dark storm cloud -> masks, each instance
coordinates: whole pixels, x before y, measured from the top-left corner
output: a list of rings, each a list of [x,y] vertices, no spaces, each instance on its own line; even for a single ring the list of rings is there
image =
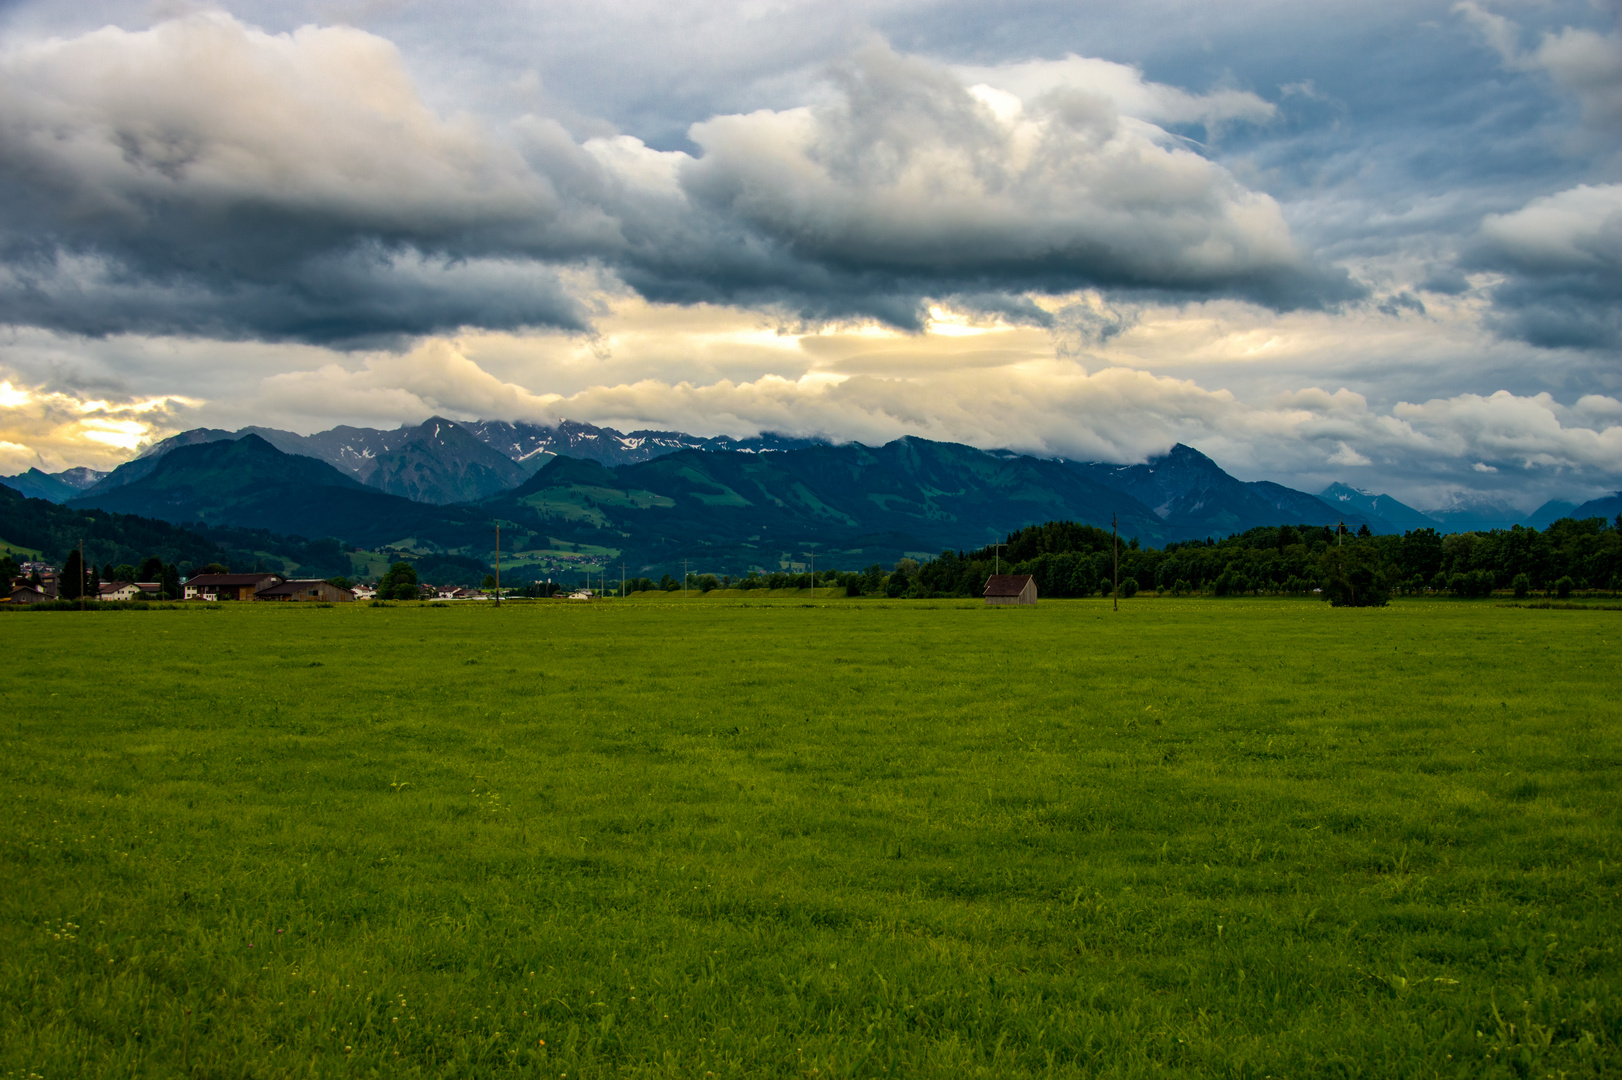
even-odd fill
[[[1503,335],[1542,347],[1613,350],[1622,345],[1622,184],[1585,183],[1534,198],[1512,212],[1487,214],[1463,247],[1463,266],[1500,275],[1503,280],[1489,290],[1494,305],[1488,322]],[[1472,21],[1508,71],[1547,79],[1577,102],[1592,147],[1603,154],[1615,154],[1622,134],[1622,31],[1568,26],[1531,35],[1514,21],[1467,1],[1457,8]]]
[[[1362,293],[1344,271],[1323,265],[1297,246],[1275,201],[1089,86],[1057,86],[1026,102],[1001,91],[972,91],[946,69],[871,44],[831,73],[832,92],[819,106],[711,117],[691,129],[700,154],[659,153],[630,138],[576,141],[552,120],[525,116],[500,136],[464,116],[445,117],[426,107],[390,43],[355,29],[306,27],[278,36],[211,14],[183,18],[135,34],[111,27],[15,52],[0,65],[0,236],[8,262],[0,281],[0,319],[95,335],[123,331],[357,343],[459,327],[583,326],[587,318],[549,267],[606,267],[653,300],[754,303],[812,320],[871,316],[907,328],[921,325],[928,298],[960,293],[1000,294],[1013,311],[1020,293],[1094,286],[1176,296],[1238,296],[1280,309],[1331,305]],[[1195,102],[1183,92],[1159,87],[1161,101]],[[1263,102],[1242,94],[1241,108],[1266,110]]]
[[[1503,334],[1546,347],[1613,349],[1622,344],[1622,185],[1585,185],[1536,200],[1516,212],[1488,217],[1471,245],[1467,261],[1475,267],[1503,274],[1506,280],[1492,289],[1495,323]]]

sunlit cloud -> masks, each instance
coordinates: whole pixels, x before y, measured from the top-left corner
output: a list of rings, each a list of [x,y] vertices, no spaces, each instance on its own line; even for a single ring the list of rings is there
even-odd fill
[[[36,467],[48,472],[81,465],[108,469],[127,459],[141,447],[180,429],[182,415],[200,406],[203,402],[177,395],[122,401],[79,398],[70,393],[20,386],[9,380],[0,380],[0,470],[8,474]]]

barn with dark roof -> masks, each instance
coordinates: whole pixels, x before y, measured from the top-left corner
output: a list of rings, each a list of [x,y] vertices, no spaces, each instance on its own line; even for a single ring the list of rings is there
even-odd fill
[[[999,574],[988,577],[984,593],[986,604],[998,606],[1019,605],[1034,606],[1037,602],[1037,588],[1033,577],[1029,575],[1003,575]]]

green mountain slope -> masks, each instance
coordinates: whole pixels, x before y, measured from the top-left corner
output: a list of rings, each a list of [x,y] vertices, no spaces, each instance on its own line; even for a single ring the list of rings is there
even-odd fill
[[[255,434],[239,438],[177,448],[164,455],[148,475],[115,489],[73,501],[70,506],[141,513],[171,521],[259,529],[310,536],[332,536],[367,548],[414,538],[444,550],[454,550],[488,533],[488,515],[472,507],[446,508],[430,506],[370,489],[322,461],[283,453]]]

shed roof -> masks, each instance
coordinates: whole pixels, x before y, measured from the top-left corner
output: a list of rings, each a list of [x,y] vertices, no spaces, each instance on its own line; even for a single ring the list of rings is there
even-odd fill
[[[989,597],[996,596],[1019,596],[1033,579],[1031,575],[993,575],[988,577],[984,595]]]
[[[246,586],[255,585],[267,579],[283,580],[280,574],[266,573],[236,574],[198,574],[186,580],[185,585],[196,587],[219,586]]]

